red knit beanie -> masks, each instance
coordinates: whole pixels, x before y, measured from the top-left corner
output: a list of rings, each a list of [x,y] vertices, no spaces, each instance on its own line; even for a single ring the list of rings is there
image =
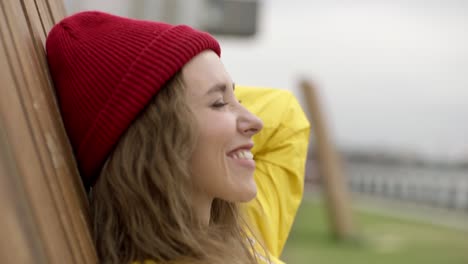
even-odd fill
[[[164,84],[192,58],[204,50],[211,49],[220,55],[220,48],[218,42],[208,34],[183,25],[177,26],[156,22],[131,19],[94,11],[79,13],[66,18],[52,28],[46,42],[46,51],[51,74],[56,89],[63,121],[74,150],[83,181],[88,185],[95,181],[103,164],[122,134]]]

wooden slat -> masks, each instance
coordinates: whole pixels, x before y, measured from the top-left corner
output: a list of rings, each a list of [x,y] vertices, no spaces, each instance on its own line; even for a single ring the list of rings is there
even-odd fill
[[[24,198],[23,189],[18,181],[19,175],[14,166],[7,144],[6,136],[3,133],[3,128],[0,128],[0,146],[2,150],[0,153],[0,180],[0,205],[2,212],[2,217],[0,217],[0,237],[3,237],[0,241],[0,257],[4,263],[41,263],[46,264],[44,252],[39,236],[38,231],[34,224],[27,202]]]
[[[45,1],[47,5],[49,12],[51,16],[51,19],[53,23],[54,24],[58,23],[60,20],[64,18],[66,14],[65,7],[63,3],[63,1],[55,0],[47,0],[49,1]]]
[[[16,38],[11,35],[11,30],[17,30],[18,34],[28,34],[27,26],[20,30],[17,25],[23,14],[7,6],[4,10],[3,15],[6,21],[1,24],[2,37],[5,41],[6,52],[9,56],[8,63],[13,76],[14,81],[13,86],[6,87],[2,83],[2,87],[1,108],[1,113],[5,124],[5,128],[8,139],[12,147],[13,156],[20,175],[24,182],[28,200],[32,208],[36,223],[42,236],[44,245],[47,250],[47,245],[57,244],[57,250],[53,251],[48,249],[49,260],[50,259],[64,263],[74,263],[70,257],[71,252],[66,239],[63,235],[63,228],[59,218],[59,213],[50,192],[49,187],[45,181],[45,172],[37,146],[37,139],[31,128],[30,120],[31,116],[27,114],[31,109],[31,105],[22,98],[28,96],[23,89],[27,88],[25,76],[33,74],[22,69],[18,56],[19,51],[24,49],[17,41],[13,42]],[[42,204],[42,212],[40,213],[35,210],[33,203],[37,203]]]
[[[2,41],[2,51],[5,56],[0,69],[3,75],[8,74],[8,78],[1,78],[0,116],[2,121],[1,125],[10,148],[11,158],[8,162],[12,168],[17,168],[16,176],[9,172],[7,177],[19,177],[23,185],[22,199],[28,204],[22,208],[29,208],[31,217],[38,234],[40,243],[38,247],[44,248],[46,263],[97,263],[96,256],[89,230],[87,203],[86,196],[77,172],[70,146],[66,137],[52,89],[43,47],[46,35],[56,20],[64,16],[63,5],[60,1],[32,0],[1,1],[0,26],[0,37]],[[7,157],[2,148],[2,158]],[[1,164],[7,164],[4,159]]]
[[[45,0],[21,0],[21,2],[34,2],[37,11],[40,15],[42,25],[45,35],[55,23],[51,13],[46,2],[48,2]]]
[[[77,175],[76,168],[73,157],[71,154],[71,147],[66,136],[62,125],[60,116],[55,98],[55,94],[52,90],[52,83],[48,71],[44,48],[45,42],[39,42],[37,38],[35,47],[38,55],[38,59],[40,66],[37,70],[42,71],[41,74],[47,82],[47,84],[43,90],[46,94],[45,99],[48,99],[46,103],[46,109],[50,111],[49,116],[53,118],[52,122],[53,132],[58,132],[56,145],[64,149],[59,152],[61,152],[66,164],[70,164],[70,166],[65,166],[66,171],[63,173],[68,174]],[[49,16],[50,14],[46,12],[45,14],[37,14],[34,12],[39,12],[32,4],[33,0],[23,0],[27,15],[28,15],[32,30],[40,31],[40,27],[36,26],[40,24],[39,17]],[[82,211],[86,211],[88,206],[83,188],[82,188],[80,180],[78,176],[71,177],[72,182],[71,186],[66,186],[66,188],[73,188],[75,192],[79,194],[80,210]],[[56,9],[59,10],[58,5],[62,6],[61,1],[50,0],[46,2],[57,7]],[[40,32],[31,32],[32,35],[40,35]],[[46,28],[47,32],[51,29],[50,28]],[[87,219],[87,214],[83,218]]]
[[[22,0],[18,2],[20,2],[24,11],[26,21],[30,29],[30,34],[34,34],[31,39],[38,41],[39,39],[39,47],[43,50],[43,43],[45,43],[47,34],[47,30],[43,23],[38,11],[37,6],[34,0]]]
[[[13,157],[6,133],[3,119],[0,115],[0,206],[1,210],[0,225],[0,259],[6,263],[31,263],[46,264],[45,252],[40,239],[39,232],[36,226],[25,194],[23,185]],[[0,79],[3,85],[13,86],[14,82],[11,77],[7,63],[7,58],[5,52],[5,48],[2,41],[0,41]],[[2,92],[2,97],[7,95]],[[1,15],[3,10],[0,10]]]

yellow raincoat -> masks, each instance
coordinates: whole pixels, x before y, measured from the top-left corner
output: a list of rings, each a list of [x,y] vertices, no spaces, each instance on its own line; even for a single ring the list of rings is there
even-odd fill
[[[308,145],[310,125],[295,97],[288,91],[275,89],[247,87],[236,85],[235,94],[245,107],[263,120],[264,126],[261,132],[254,136],[254,146],[252,150],[256,164],[255,178],[258,190],[256,199],[246,205],[245,209],[251,226],[263,242],[264,246],[268,250],[271,263],[278,264],[284,263],[279,259],[292,225],[303,194],[304,175],[306,156]],[[255,240],[256,249],[261,263],[268,263],[262,248]],[[154,264],[154,261],[145,261],[145,264]]]
[[[273,263],[283,263],[279,259],[292,225],[303,194],[305,164],[309,138],[310,125],[295,97],[289,91],[274,89],[236,86],[235,94],[245,107],[263,120],[264,126],[262,131],[253,138],[255,146],[252,150],[256,164],[255,178],[258,190],[257,196],[255,200],[247,204],[247,214],[251,223],[261,237]]]

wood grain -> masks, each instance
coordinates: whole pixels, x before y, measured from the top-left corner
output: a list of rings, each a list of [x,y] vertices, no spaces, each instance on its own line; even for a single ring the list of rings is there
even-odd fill
[[[64,130],[47,66],[44,48],[47,33],[56,22],[65,16],[63,2],[51,0],[0,1],[0,85],[1,89],[0,104],[0,144],[1,199],[1,211],[9,216],[0,221],[0,232],[3,241],[11,241],[15,243],[0,243],[0,259],[21,259],[20,263],[98,263],[90,232],[87,199],[77,171],[71,148]]]

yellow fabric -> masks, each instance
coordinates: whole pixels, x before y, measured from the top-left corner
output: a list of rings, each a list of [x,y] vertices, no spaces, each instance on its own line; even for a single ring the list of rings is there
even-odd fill
[[[262,131],[254,137],[254,147],[252,151],[256,164],[255,178],[258,190],[257,198],[246,206],[247,214],[252,225],[257,230],[270,254],[273,263],[282,263],[279,259],[292,225],[303,194],[303,190],[305,166],[309,137],[310,125],[295,97],[288,91],[276,89],[248,87],[236,85],[235,94],[245,107],[263,120],[264,126]]]

